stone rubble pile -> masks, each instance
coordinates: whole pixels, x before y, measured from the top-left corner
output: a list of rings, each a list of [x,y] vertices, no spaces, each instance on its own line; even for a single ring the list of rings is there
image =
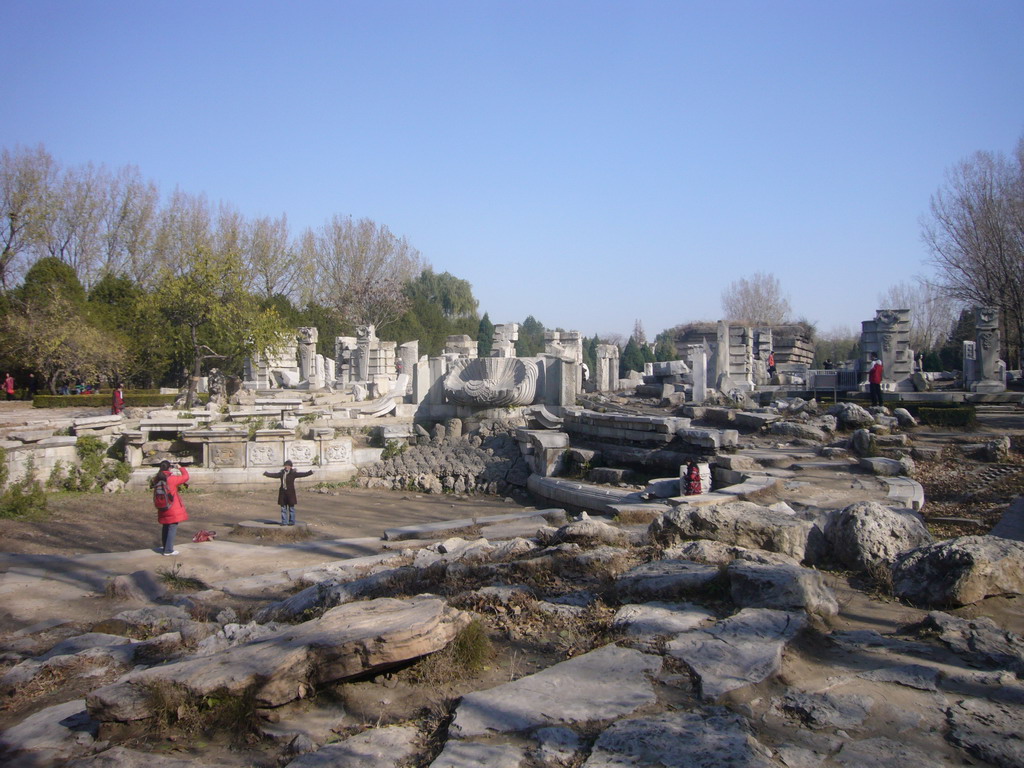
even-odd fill
[[[916,518],[876,503],[859,503],[818,517],[742,501],[666,511],[644,530],[592,517],[552,527],[536,516],[536,535],[489,539],[453,536],[393,554],[308,569],[305,589],[265,605],[242,625],[217,589],[145,605],[47,649],[26,649],[0,680],[7,696],[64,667],[97,681],[87,696],[41,710],[0,734],[6,766],[172,766],[204,764],[110,742],[119,725],[153,718],[161,690],[199,699],[250,696],[282,761],[292,768],[323,766],[507,766],[511,768],[640,766],[855,767],[900,764],[1018,766],[1024,763],[1024,640],[986,620],[967,620],[936,610],[899,634],[832,629],[839,605],[825,565],[872,572],[890,568],[898,592],[924,605],[981,599],[987,594],[1024,591],[1008,574],[1024,572],[1024,546],[978,537],[933,545]],[[337,724],[315,736],[274,723],[289,704],[342,681],[382,674],[448,646],[474,618],[523,642],[534,631],[580,632],[587,617],[604,610],[606,628],[560,662],[452,701],[447,732],[430,735],[414,723],[365,723],[357,730]],[[819,674],[797,674],[813,659]]]

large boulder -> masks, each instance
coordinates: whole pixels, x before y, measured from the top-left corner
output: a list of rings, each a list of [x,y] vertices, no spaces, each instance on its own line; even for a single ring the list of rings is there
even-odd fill
[[[766,508],[751,502],[727,502],[722,504],[676,508],[666,513],[649,527],[649,535],[654,542],[663,547],[671,547],[688,540],[707,539],[753,549],[762,549],[788,555],[801,562],[805,557],[809,541],[815,529],[812,522]]]
[[[893,586],[895,595],[918,605],[940,607],[965,605],[977,602],[989,596],[1024,593],[1024,543],[992,536],[964,536],[904,552],[898,556],[893,566]]]
[[[852,504],[830,516],[824,527],[824,535],[835,561],[853,570],[864,571],[879,566],[889,567],[900,552],[932,544],[933,540],[921,520],[912,513],[895,511],[875,501],[863,501]]]
[[[840,427],[846,429],[855,429],[863,427],[868,427],[875,424],[875,418],[872,414],[862,407],[854,403],[839,403],[829,408],[827,413],[836,417]]]
[[[826,618],[837,615],[839,608],[832,589],[828,586],[821,572],[797,565],[783,564],[767,564],[737,560],[728,566],[727,573],[730,583],[731,598],[737,606],[753,608],[768,608],[782,610],[804,610],[811,614]]]
[[[125,722],[153,717],[159,698],[152,693],[162,688],[173,688],[197,699],[213,695],[253,695],[258,706],[277,706],[301,697],[321,684],[368,674],[442,649],[471,621],[467,613],[450,608],[441,598],[422,594],[407,600],[384,598],[339,606],[326,612],[322,617],[286,628],[248,644],[234,646],[222,652],[132,672],[118,682],[91,692],[86,700],[90,715],[97,720]]]
[[[824,430],[816,426],[793,421],[776,421],[770,425],[768,431],[773,435],[790,437],[818,442],[823,442],[827,439],[827,435]]]

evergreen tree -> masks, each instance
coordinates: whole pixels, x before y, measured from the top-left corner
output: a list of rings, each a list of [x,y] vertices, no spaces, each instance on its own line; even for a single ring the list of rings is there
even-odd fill
[[[620,357],[620,363],[619,370],[620,378],[625,378],[629,371],[635,371],[642,372],[644,369],[644,358],[640,347],[637,343],[633,336],[630,336],[625,348]]]
[[[657,336],[654,352],[655,361],[662,362],[679,359],[679,355],[669,332],[663,332]]]
[[[519,330],[519,338],[516,344],[516,355],[522,357],[534,357],[544,352],[544,337],[545,327],[530,314],[522,323]]]
[[[483,357],[490,356],[493,347],[494,331],[494,325],[491,321],[486,311],[480,321],[477,334],[478,348],[478,356]]]

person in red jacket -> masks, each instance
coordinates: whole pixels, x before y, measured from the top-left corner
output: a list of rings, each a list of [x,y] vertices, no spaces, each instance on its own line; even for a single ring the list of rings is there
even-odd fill
[[[871,362],[868,373],[868,379],[871,401],[871,406],[882,406],[881,384],[883,377],[883,365],[876,353],[871,353]]]
[[[120,414],[124,408],[124,399],[122,387],[118,384],[115,388],[112,395],[112,414],[115,415]]]
[[[171,462],[165,460],[160,463],[158,472],[152,479],[150,484],[154,491],[154,504],[157,508],[158,521],[162,526],[162,555],[169,556],[181,554],[173,547],[177,525],[189,519],[187,511],[180,497],[179,486],[188,482],[189,476],[187,469],[177,464],[178,474],[173,474]],[[165,492],[167,497],[165,502],[161,497]]]

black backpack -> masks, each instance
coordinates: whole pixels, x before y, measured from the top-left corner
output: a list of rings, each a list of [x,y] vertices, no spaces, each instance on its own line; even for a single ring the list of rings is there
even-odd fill
[[[161,512],[167,511],[172,505],[174,498],[173,493],[170,491],[165,474],[161,473],[158,479],[153,483],[153,502],[156,509]]]

